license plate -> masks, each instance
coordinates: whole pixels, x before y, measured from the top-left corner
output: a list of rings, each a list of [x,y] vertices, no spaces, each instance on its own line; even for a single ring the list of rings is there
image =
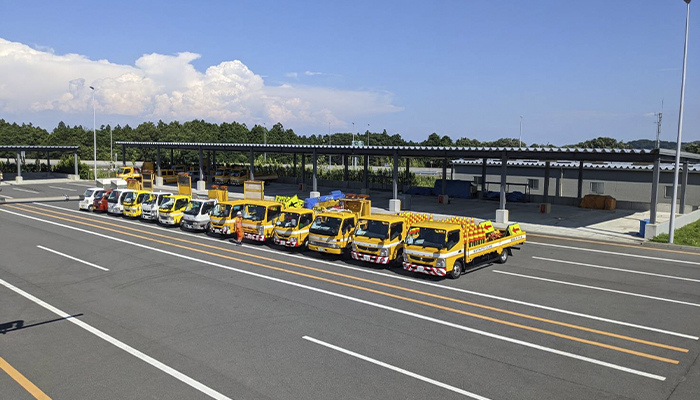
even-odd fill
[[[184,224],[186,228],[188,228],[192,229],[193,227],[193,225],[191,224]]]
[[[321,247],[319,247],[319,249],[321,252],[325,252],[327,250],[325,248]]]
[[[363,255],[363,260],[366,261],[371,261],[371,257],[368,255]]]
[[[425,272],[425,270],[423,266],[416,266],[415,271],[418,272]]]

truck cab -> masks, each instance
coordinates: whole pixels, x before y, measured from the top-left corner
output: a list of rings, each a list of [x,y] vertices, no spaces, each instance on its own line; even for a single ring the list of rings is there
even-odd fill
[[[353,259],[368,262],[379,264],[388,264],[394,261],[403,261],[403,253],[404,241],[408,228],[407,224],[403,218],[397,215],[371,215],[373,216],[362,217],[358,222],[354,235],[351,254]]]
[[[165,196],[162,203],[159,208],[158,223],[169,226],[174,226],[179,225],[183,217],[183,213],[191,199],[189,196],[183,195],[173,195],[169,196]]]
[[[129,179],[135,179],[140,180],[141,176],[140,169],[134,167],[128,166],[121,166],[117,171],[117,178],[124,179],[124,180]]]
[[[142,204],[147,201],[151,199],[151,192],[143,190],[139,190],[137,191],[128,193],[125,197],[123,201],[123,214],[125,217],[138,218],[142,213]]]
[[[220,202],[214,206],[211,212],[210,219],[211,223],[208,232],[226,236],[235,233],[234,221],[238,211],[242,212],[246,202],[243,200],[236,200],[234,201],[228,201]]]
[[[318,214],[310,227],[308,248],[314,251],[339,255],[346,253],[351,246],[353,233],[358,219],[357,214],[348,210],[331,210]]]
[[[214,179],[214,183],[222,185],[222,184],[226,184],[229,182],[230,176],[230,169],[226,167],[218,167],[216,171],[215,172]]]
[[[445,222],[424,222],[411,226],[407,235],[403,258],[403,266],[405,270],[437,276],[448,276],[453,279],[457,279],[467,268],[482,262],[493,260],[499,263],[505,263],[513,248],[519,249],[515,246],[525,243],[526,235],[520,228],[518,224],[512,224],[506,229],[492,229],[488,236],[481,227],[486,223],[490,225],[489,220],[479,225],[477,233],[472,234],[471,228],[464,225]]]
[[[101,197],[105,190],[95,187],[86,189],[83,195],[83,199],[79,203],[79,210],[85,210],[92,211],[94,208],[94,200],[99,197]]]
[[[163,201],[166,196],[171,196],[173,193],[163,192],[151,192],[149,198],[141,203],[141,213],[140,218],[144,220],[148,220],[157,221],[159,213],[159,208]]]
[[[177,175],[178,175],[175,170],[171,169],[161,169],[161,179],[162,177],[164,183],[176,183],[177,181]]]
[[[180,227],[183,230],[190,230],[205,231],[210,223],[210,213],[218,202],[214,199],[192,199],[187,205],[183,213],[183,218]]]
[[[314,210],[302,208],[284,208],[275,223],[273,238],[275,244],[287,247],[307,247],[310,226],[313,222],[315,218]]]
[[[123,201],[127,194],[131,193],[136,191],[132,189],[119,189],[111,192],[108,200],[108,214],[123,215]]]
[[[242,185],[245,181],[249,180],[249,172],[247,168],[234,168],[230,173],[229,179],[229,183],[233,185]]]
[[[272,237],[275,219],[280,215],[282,208],[282,204],[278,202],[265,200],[247,200],[243,212],[243,219],[242,223],[243,227],[244,238],[255,241],[263,242]]]

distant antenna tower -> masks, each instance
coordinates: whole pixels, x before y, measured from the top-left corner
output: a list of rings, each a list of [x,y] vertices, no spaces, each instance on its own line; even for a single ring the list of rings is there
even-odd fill
[[[663,107],[663,98],[662,101],[662,111],[654,115],[657,117],[657,126],[656,145],[656,149],[660,149],[660,138],[662,121]]]

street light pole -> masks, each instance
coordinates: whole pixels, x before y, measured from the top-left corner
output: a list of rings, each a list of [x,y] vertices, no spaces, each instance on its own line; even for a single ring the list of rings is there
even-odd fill
[[[676,154],[675,159],[673,188],[669,226],[669,243],[673,243],[674,239],[675,218],[677,195],[679,172],[680,156],[682,140],[683,110],[684,112],[684,96],[686,72],[688,42],[689,20],[689,5],[691,0],[684,0],[687,6],[686,15],[684,50],[681,89],[679,115]]]
[[[266,147],[266,135],[267,131],[266,127],[266,123],[264,123],[264,144]],[[264,152],[264,160],[266,163],[266,152]]]
[[[94,176],[96,182],[97,180],[97,173],[96,150],[96,112],[94,96],[95,88],[92,86],[90,86],[92,93],[93,116],[93,137],[94,141],[93,145],[94,155]]]
[[[523,121],[523,117],[521,114],[520,119],[520,125],[519,142],[519,148],[522,148],[522,129]]]

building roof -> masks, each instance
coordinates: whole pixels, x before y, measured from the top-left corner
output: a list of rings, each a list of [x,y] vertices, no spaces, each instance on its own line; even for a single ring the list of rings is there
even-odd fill
[[[32,145],[0,145],[0,151],[77,151],[79,148],[79,146],[54,146]]]
[[[215,151],[280,153],[287,154],[308,154],[316,152],[321,154],[342,155],[356,155],[412,157],[455,158],[470,158],[474,159],[506,157],[512,159],[565,160],[635,162],[652,162],[658,157],[666,161],[674,160],[675,151],[664,149],[599,149],[577,148],[528,148],[506,147],[444,147],[422,146],[371,146],[355,147],[347,145],[305,145],[283,144],[217,143],[178,142],[135,142],[119,141],[115,144],[133,148],[149,148]],[[694,160],[700,162],[700,154],[681,152],[681,160]]]
[[[583,162],[584,169],[622,170],[653,171],[653,163],[614,162]],[[538,160],[508,160],[507,167],[540,168],[545,168],[545,162]],[[578,169],[579,165],[577,161],[570,161],[560,160],[550,162],[550,168],[567,169]],[[459,159],[452,160],[452,164],[456,166],[462,165],[477,166],[482,166],[482,160],[472,160]],[[674,171],[674,163],[660,163],[660,171]],[[487,166],[501,166],[501,159],[487,159]],[[689,163],[689,172],[700,172],[700,163],[696,164]]]

